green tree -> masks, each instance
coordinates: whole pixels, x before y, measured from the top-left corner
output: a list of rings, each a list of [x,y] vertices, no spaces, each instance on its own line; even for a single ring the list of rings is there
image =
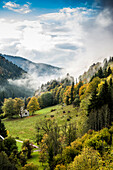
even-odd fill
[[[15,106],[15,112],[17,115],[21,114],[21,107],[24,106],[24,101],[19,98],[15,98],[15,103],[14,108]]]
[[[76,156],[73,162],[69,165],[67,169],[69,170],[73,169],[74,170],[83,170],[88,169],[86,170],[96,169],[100,169],[98,168],[102,165],[102,161],[101,157],[97,151],[92,149],[93,148],[84,148],[84,149],[80,155]]]
[[[100,69],[98,71],[97,76],[100,78],[104,78],[104,74],[101,66]]]
[[[34,112],[40,109],[39,104],[36,97],[32,97],[27,106],[27,110],[28,109],[30,113],[32,113],[33,116]]]
[[[10,136],[8,137],[6,137],[3,142],[4,142],[4,145],[6,149],[5,151],[8,156],[10,156],[13,151],[16,150],[17,150],[16,140],[12,137]]]
[[[73,103],[73,107],[77,107],[80,106],[80,102],[79,95],[76,95],[74,100]]]
[[[69,105],[69,96],[66,96],[66,105]]]
[[[76,139],[76,125],[75,124],[71,124],[71,122],[68,126],[66,123],[63,127],[62,125],[62,131],[65,138],[65,142],[68,147],[71,143],[72,142]]]
[[[15,109],[15,100],[11,98],[7,99],[6,100],[5,98],[4,103],[2,107],[2,109],[5,114],[6,115],[10,118],[11,118],[16,114]]]
[[[4,137],[4,138],[7,137],[7,131],[4,125],[5,124],[1,122],[1,118],[0,120],[0,135]]]
[[[23,153],[25,153],[25,154],[29,160],[30,157],[31,159],[31,155],[33,148],[33,146],[31,142],[27,139],[23,142],[22,149]]]
[[[45,93],[44,93],[40,96],[38,100],[41,108],[42,108],[50,106],[54,105],[53,104],[53,96],[51,92],[47,92]]]
[[[89,118],[88,120],[89,124],[89,128],[96,130],[99,130],[110,125],[111,125],[112,117],[112,104],[111,91],[109,87],[108,86],[107,82],[106,83],[106,80],[102,86],[101,90],[99,91],[98,96],[96,90],[92,93],[92,98],[90,99],[90,103],[88,107],[88,114],[89,112],[88,116]]]
[[[6,153],[2,151],[1,153],[0,151],[0,169],[3,170],[17,170],[17,168],[10,162]]]
[[[108,69],[108,75],[107,75],[108,77],[111,73],[112,75],[112,71],[110,67]]]
[[[74,100],[74,95],[73,97],[74,93],[74,82],[72,82],[71,91],[71,105]]]

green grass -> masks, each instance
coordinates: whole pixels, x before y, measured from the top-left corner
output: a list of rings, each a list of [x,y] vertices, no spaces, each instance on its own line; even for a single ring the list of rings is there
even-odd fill
[[[36,122],[37,124],[40,122],[46,119],[56,120],[55,121],[59,124],[57,125],[61,126],[67,122],[68,123],[73,123],[77,124],[77,128],[79,132],[80,131],[79,133],[81,133],[80,129],[84,128],[84,121],[85,123],[83,116],[79,116],[83,114],[71,105],[67,106],[57,105],[55,106],[54,106],[42,109],[38,111],[36,111],[34,116],[31,116],[23,118],[14,119],[10,120],[8,119],[4,119],[3,121],[7,130],[9,131],[9,135],[10,135],[16,138],[20,138],[18,139],[24,141],[22,140],[28,139],[34,143],[35,145],[36,139],[36,133],[37,133],[35,128],[36,126]],[[43,164],[39,162],[39,152],[33,152],[32,154],[32,158],[28,159],[27,161],[28,163],[32,163],[38,166],[40,170],[43,170],[45,165],[46,166],[48,165],[46,164],[45,163],[43,167],[42,165]],[[20,152],[22,144],[22,143],[17,142],[18,149]],[[52,109],[56,109],[55,111],[51,112]],[[53,119],[51,116],[51,115],[53,116],[54,115]],[[66,120],[69,119],[70,121]],[[82,127],[81,125],[82,123]]]
[[[21,143],[17,141],[16,142],[18,149],[19,153],[21,151],[22,143]]]
[[[36,123],[40,122],[46,119],[55,119],[54,120],[61,126],[66,122],[68,123],[73,122],[73,123],[77,121],[78,119],[79,118],[75,116],[78,114],[76,108],[72,108],[74,107],[71,105],[67,106],[57,105],[55,106],[54,106],[42,109],[38,111],[36,111],[34,116],[27,117],[23,118],[15,119],[10,120],[8,119],[3,120],[4,123],[6,128],[9,132],[10,135],[16,138],[17,138],[18,136],[19,140],[23,140],[28,139],[34,143],[36,142],[36,131],[35,126],[36,128]],[[51,109],[56,109],[55,111],[51,112]],[[54,115],[54,117],[52,118],[51,117],[51,115]],[[70,121],[67,121],[67,119],[70,119]],[[62,112],[65,111],[65,113]]]
[[[38,166],[39,170],[44,170],[44,166],[47,166],[47,163],[44,163],[42,167],[42,163],[40,162],[39,161],[39,152],[33,152],[32,154],[32,158],[28,159],[27,162],[28,163],[33,163],[33,164]]]

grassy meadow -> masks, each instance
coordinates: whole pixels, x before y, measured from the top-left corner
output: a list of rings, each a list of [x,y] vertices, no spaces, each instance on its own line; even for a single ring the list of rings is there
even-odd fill
[[[36,123],[43,121],[45,119],[53,119],[61,126],[67,122],[67,123],[72,122],[70,123],[78,122],[78,119],[80,119],[78,115],[77,109],[75,107],[74,109],[72,105],[67,106],[58,105],[46,108],[45,108],[35,112],[34,115],[35,116],[32,116],[21,118],[9,120],[10,119],[4,119],[3,121],[7,130],[8,130],[10,135],[15,138],[19,138],[17,139],[24,141],[22,140],[28,139],[34,143],[35,143],[36,137],[36,131],[35,126],[36,128]],[[54,109],[56,110],[51,112],[50,111]]]

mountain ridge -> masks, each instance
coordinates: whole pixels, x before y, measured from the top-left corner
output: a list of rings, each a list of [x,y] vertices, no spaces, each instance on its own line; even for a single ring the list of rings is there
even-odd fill
[[[54,75],[58,74],[58,76],[61,72],[63,68],[58,67],[50,65],[51,64],[40,63],[36,63],[29,60],[25,58],[17,56],[13,56],[4,54],[0,54],[1,55],[6,58],[6,59],[10,61],[14,64],[15,64],[19,67],[20,67],[24,70],[28,72],[30,74],[34,73],[35,72],[38,76],[49,75]]]

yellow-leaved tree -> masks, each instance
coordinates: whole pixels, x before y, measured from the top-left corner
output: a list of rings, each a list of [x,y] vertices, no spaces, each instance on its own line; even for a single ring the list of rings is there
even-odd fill
[[[34,114],[34,112],[40,109],[40,107],[36,97],[34,95],[30,100],[27,106],[27,108],[32,115]]]

